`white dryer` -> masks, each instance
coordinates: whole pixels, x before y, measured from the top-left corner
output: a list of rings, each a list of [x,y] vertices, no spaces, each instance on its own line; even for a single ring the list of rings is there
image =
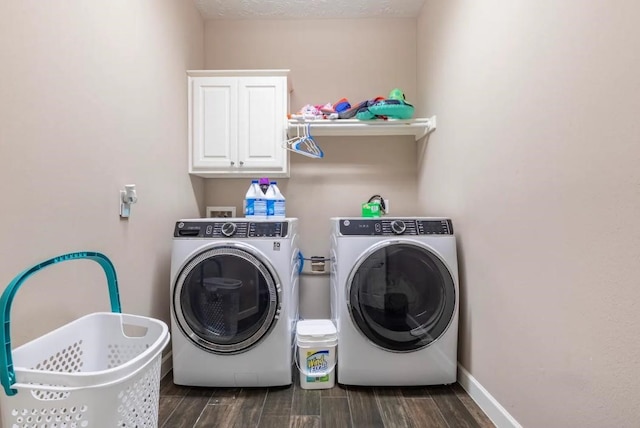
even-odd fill
[[[292,383],[292,349],[298,306],[298,281],[299,253],[297,246],[297,219],[271,220],[260,221],[238,218],[234,219],[188,219],[177,221],[174,231],[171,264],[171,318],[173,373],[174,383],[181,385],[220,387],[258,387],[288,385]]]
[[[338,350],[337,377],[340,384],[392,386],[450,384],[456,381],[457,366],[458,310],[459,289],[456,244],[451,220],[436,218],[385,218],[333,218],[331,245],[331,299],[332,317],[338,329]]]

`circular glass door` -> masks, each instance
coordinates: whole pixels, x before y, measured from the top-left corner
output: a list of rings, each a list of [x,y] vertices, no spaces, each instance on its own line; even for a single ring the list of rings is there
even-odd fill
[[[272,268],[256,258],[245,245],[227,244],[204,251],[195,257],[182,269],[175,285],[173,299],[174,311],[181,329],[195,344],[209,351],[220,353],[236,353],[245,351],[254,346],[269,333],[275,322],[275,316],[281,300],[279,294],[280,284]]]
[[[372,342],[383,349],[400,352],[413,351],[427,346],[439,338],[447,329],[453,317],[456,304],[456,291],[453,277],[440,258],[426,248],[412,243],[384,243],[372,248],[361,257],[349,276],[347,291],[348,306],[353,321],[358,329]]]

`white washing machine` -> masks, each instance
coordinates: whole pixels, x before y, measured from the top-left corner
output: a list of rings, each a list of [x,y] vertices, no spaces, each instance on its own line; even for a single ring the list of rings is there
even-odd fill
[[[298,308],[298,277],[299,257],[296,219],[258,221],[241,218],[228,219],[188,219],[177,221],[174,231],[171,265],[171,319],[173,374],[174,383],[181,385],[216,387],[258,387],[288,385],[292,383],[292,347]]]
[[[451,220],[436,218],[336,218],[332,219],[331,256],[331,297],[332,317],[338,329],[338,350],[337,379],[340,384],[390,386],[450,384],[456,382],[457,366],[458,317],[459,289],[456,244]]]

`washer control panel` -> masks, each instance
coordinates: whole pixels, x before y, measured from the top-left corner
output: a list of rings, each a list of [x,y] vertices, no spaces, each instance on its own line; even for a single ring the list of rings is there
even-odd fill
[[[256,238],[264,237],[269,238],[283,238],[287,237],[288,231],[288,222],[255,222],[233,221],[223,221],[180,221],[176,223],[174,231],[174,237],[179,238]]]
[[[408,235],[453,235],[453,227],[450,219],[407,219],[399,218],[393,219],[373,218],[371,219],[340,219],[339,224],[340,234],[344,236],[385,236]]]

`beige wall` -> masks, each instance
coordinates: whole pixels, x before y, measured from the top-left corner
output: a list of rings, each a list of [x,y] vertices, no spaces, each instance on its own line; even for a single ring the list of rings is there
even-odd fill
[[[3,288],[23,269],[57,254],[80,250],[93,250],[105,253],[114,263],[119,276],[123,311],[169,320],[168,282],[172,225],[175,218],[199,215],[199,205],[203,205],[203,180],[191,180],[187,173],[186,69],[203,67],[203,21],[191,3],[168,0],[90,2],[78,0],[12,1],[0,2],[0,192],[2,199],[0,215],[0,282]],[[16,298],[11,320],[16,345],[86,313],[109,309],[105,281],[98,265],[85,261],[64,263],[48,269],[27,282]],[[139,199],[129,220],[119,219],[118,193],[127,183],[136,183]]]
[[[640,50],[638,50],[640,3],[629,1],[610,3],[600,1],[484,2],[428,0],[418,23],[418,93],[422,114],[438,114],[438,128],[424,148],[417,187],[421,206],[429,213],[452,215],[460,244],[462,284],[461,344],[459,361],[524,427],[637,427],[640,420],[639,391],[640,316],[639,303],[640,213],[640,120]]]
[[[294,113],[306,104],[323,104],[347,97],[353,105],[378,95],[385,96],[395,87],[403,88],[409,103],[416,98],[416,20],[395,19],[391,20],[236,21],[208,21],[205,27],[205,66],[209,69],[289,69],[293,87],[290,109]],[[323,160],[312,159],[291,153],[291,178],[277,181],[287,200],[287,215],[300,218],[301,249],[307,258],[313,255],[328,256],[329,218],[333,216],[359,216],[361,203],[377,192],[390,199],[391,215],[416,215],[416,193],[417,163],[415,157],[417,145],[410,137],[369,137],[340,138],[318,137],[317,142],[326,154]],[[324,277],[303,277],[301,283],[301,315],[306,318],[329,317],[328,279]],[[241,212],[243,199],[250,181],[246,179],[207,179],[205,186],[206,205],[234,205]]]

